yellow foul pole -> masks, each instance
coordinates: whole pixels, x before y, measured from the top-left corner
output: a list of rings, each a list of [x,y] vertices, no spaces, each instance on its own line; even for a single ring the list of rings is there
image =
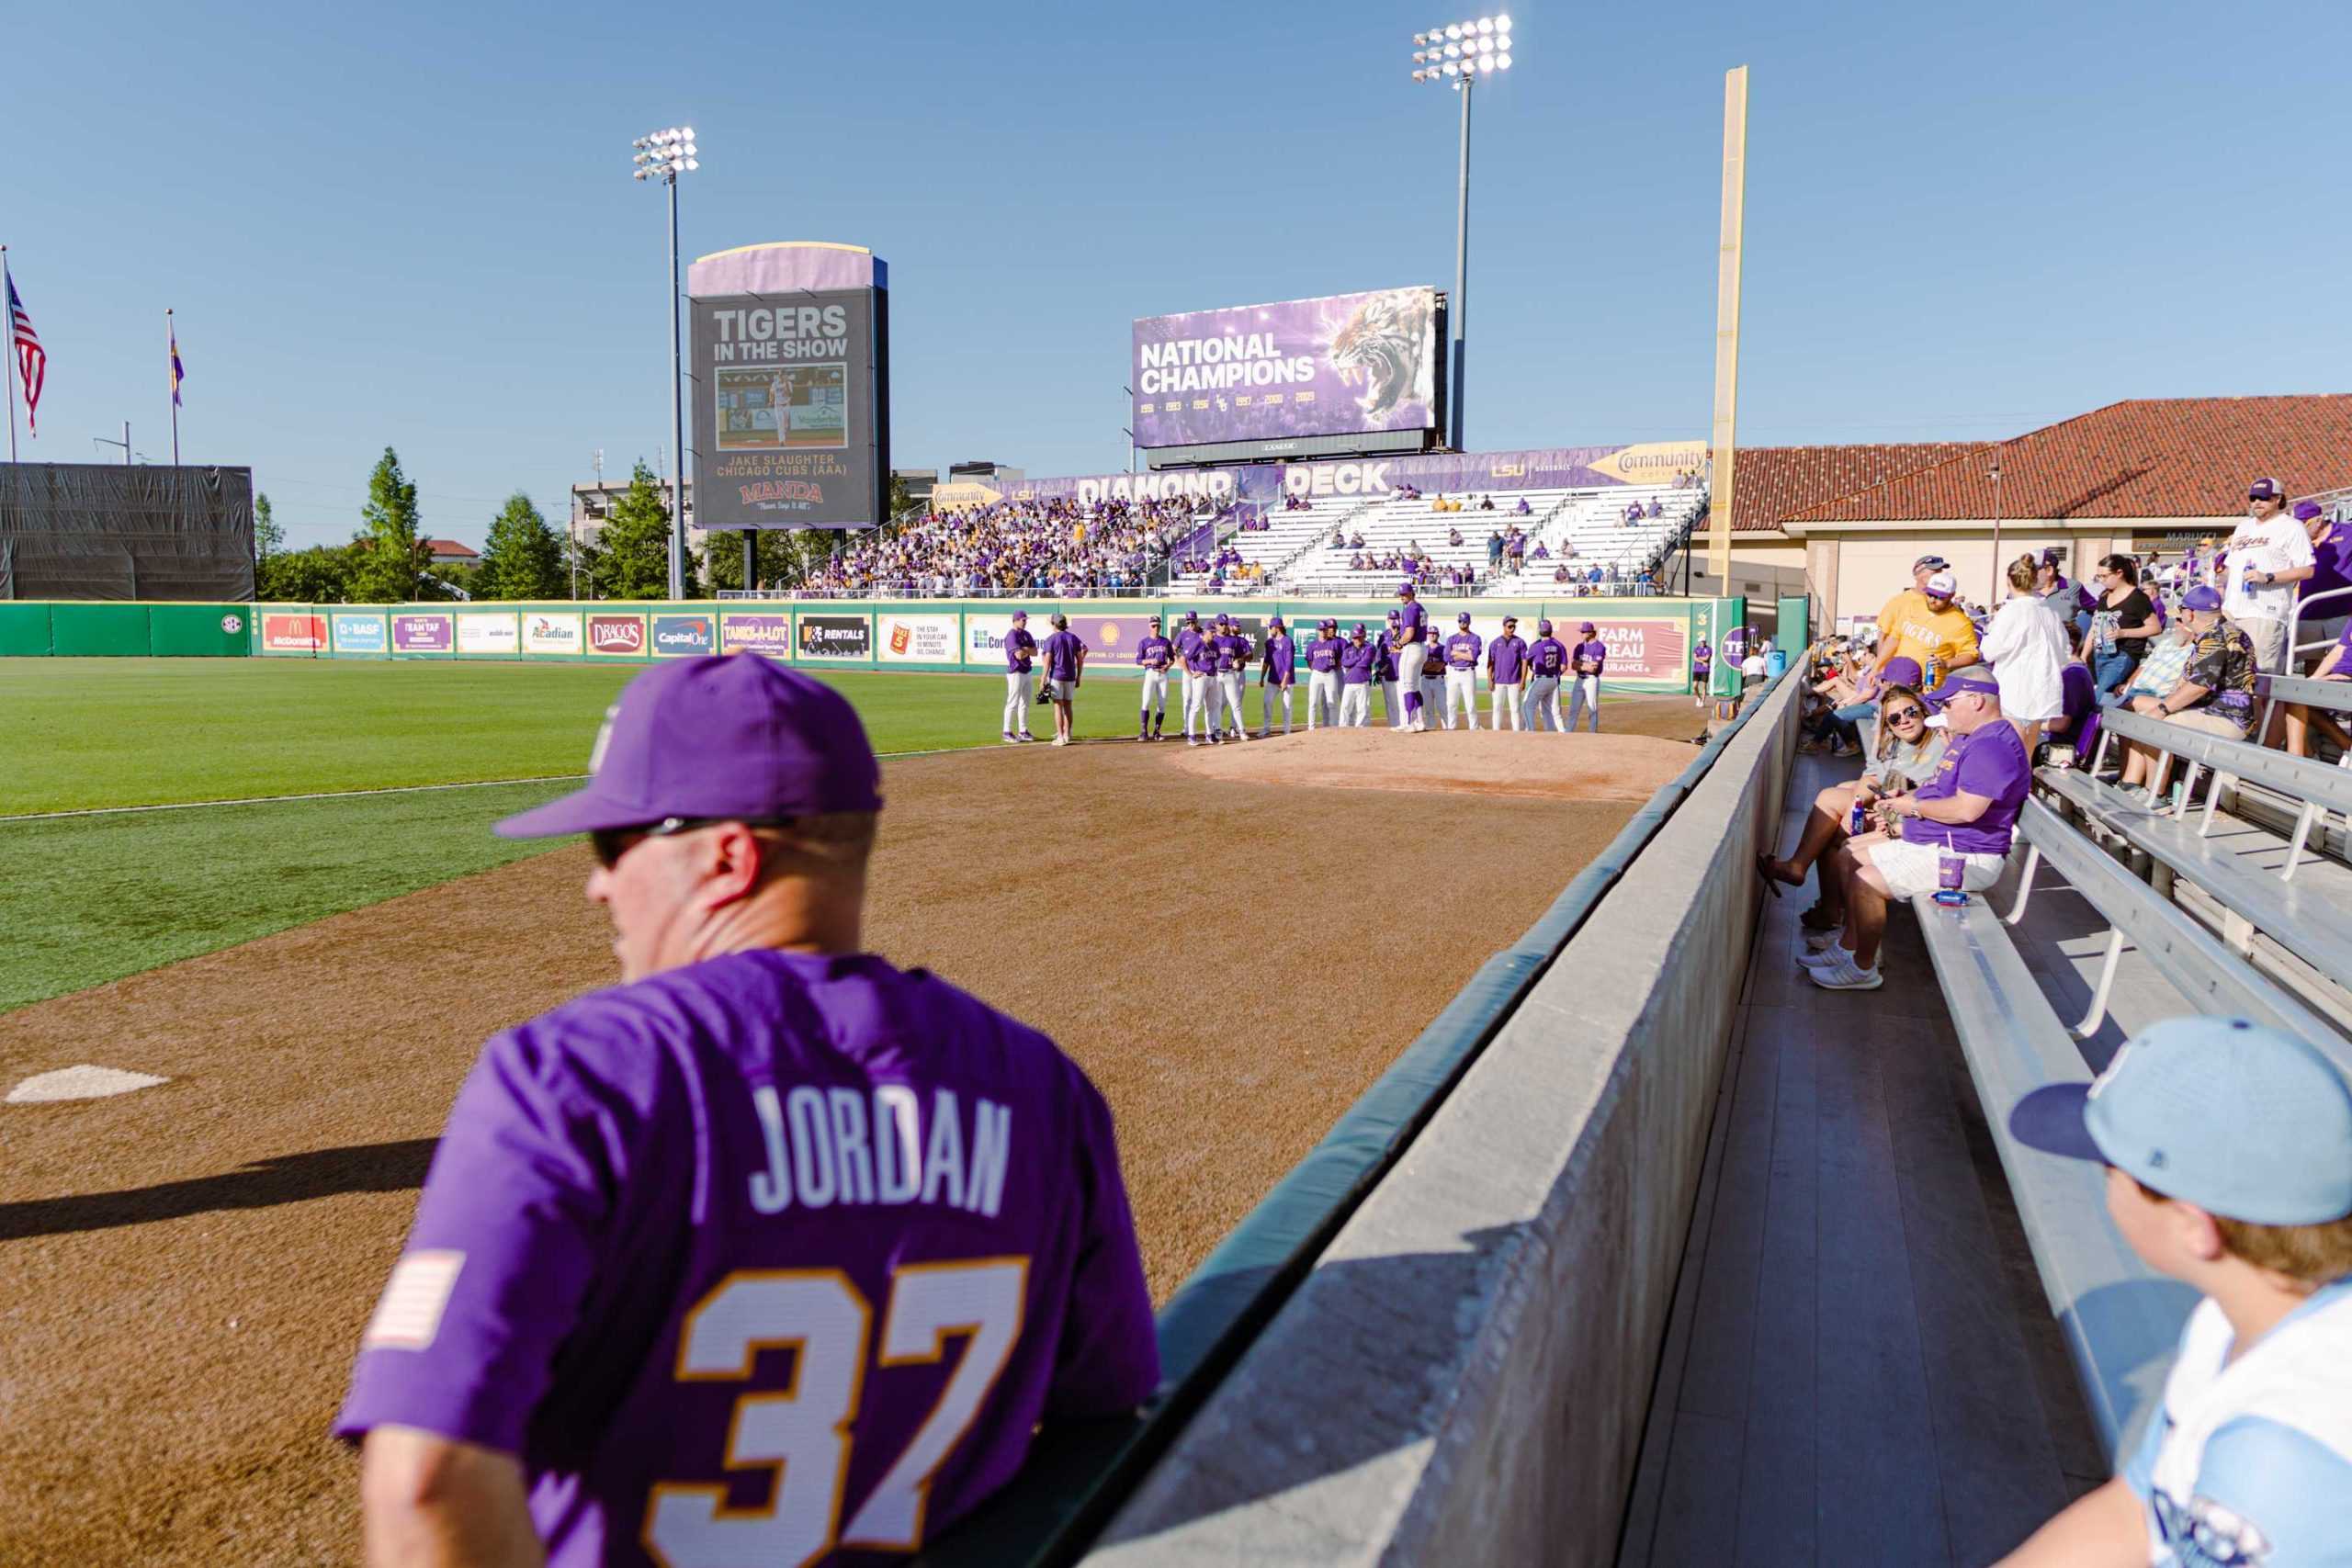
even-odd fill
[[[1736,430],[1747,104],[1747,66],[1727,71],[1725,79],[1718,302],[1713,424],[1708,570],[1718,584],[1717,592],[1728,592],[1731,556],[1731,533],[1736,479]]]

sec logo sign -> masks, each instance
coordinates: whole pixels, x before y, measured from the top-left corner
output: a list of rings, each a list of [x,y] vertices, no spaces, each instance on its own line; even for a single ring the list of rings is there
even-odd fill
[[[243,624],[241,616],[235,614],[228,614],[221,618],[220,626],[224,634],[234,635],[243,630]]]

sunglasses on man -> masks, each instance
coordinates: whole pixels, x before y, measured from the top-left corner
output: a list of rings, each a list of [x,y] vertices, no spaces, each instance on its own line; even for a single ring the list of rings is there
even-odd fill
[[[631,849],[648,839],[675,836],[704,828],[737,821],[748,827],[788,828],[797,819],[793,818],[755,818],[734,817],[707,818],[669,817],[657,823],[639,828],[593,829],[588,836],[592,850],[599,864],[607,872],[615,869],[619,860]]]

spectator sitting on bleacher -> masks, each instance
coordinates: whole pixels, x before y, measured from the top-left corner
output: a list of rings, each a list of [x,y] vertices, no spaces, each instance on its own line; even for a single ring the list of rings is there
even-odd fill
[[[2061,671],[2062,714],[2044,726],[2042,737],[2045,750],[2037,757],[2063,766],[2086,766],[2090,759],[2084,743],[2090,728],[2084,722],[2098,710],[2092,673],[2086,665],[2078,661],[2067,663]]]
[[[2334,642],[2352,620],[2352,521],[2333,522],[2317,503],[2306,501],[2296,505],[2293,516],[2305,526],[2313,555],[2313,573],[2301,587],[2295,639],[2299,642]],[[2329,649],[2321,649],[2318,658],[2327,658]],[[2335,595],[2322,600],[2320,594]]]
[[[1552,559],[1550,551],[1547,544],[1539,543],[1532,553],[1532,558],[1539,561]]]
[[[1514,509],[1516,514],[1521,516],[1532,515],[1532,509],[1527,498],[1522,496],[1518,501]]]
[[[1662,505],[1658,499],[1653,497],[1648,503],[1645,512],[1646,519],[1659,519],[1663,514]]]
[[[1883,689],[1876,753],[1869,769],[1854,783],[1828,785],[1817,793],[1796,852],[1784,861],[1764,852],[1758,856],[1758,870],[1768,882],[1800,886],[1816,862],[1846,840],[1852,807],[1858,801],[1866,805],[1915,788],[1933,777],[1948,741],[1944,730],[1927,728],[1927,705],[1913,685],[1890,683]],[[1824,901],[1817,902],[1801,917],[1801,924],[1815,931],[1829,931],[1837,926]]]
[[[2131,703],[2132,711],[2227,739],[2244,740],[2256,719],[2256,677],[2260,673],[2252,639],[2223,615],[2221,592],[2201,583],[2182,596],[2180,619],[2190,644],[2180,682],[2161,696],[2139,696]],[[2141,790],[2144,801],[2153,802],[2165,786],[2171,754],[2127,739],[2121,785],[2127,790]]]
[[[2341,750],[2352,752],[2352,738],[2336,719],[2324,711],[2315,711],[2304,704],[2287,705],[2287,750],[2297,757],[2309,757],[2310,728],[2316,724]],[[2312,675],[2316,680],[2352,683],[2352,623],[2347,623],[2334,645],[2326,649]]]
[[[1915,792],[1879,802],[1877,818],[1888,831],[1852,839],[1835,854],[1823,882],[1824,895],[1843,922],[1840,935],[1808,937],[1814,950],[1799,957],[1814,984],[1826,989],[1875,989],[1883,983],[1877,963],[1889,903],[1938,890],[1941,859],[1959,859],[1960,886],[1969,892],[1988,888],[2001,874],[2031,777],[2031,763],[2015,728],[2002,715],[1997,684],[1987,671],[1962,671],[1926,695],[1929,705],[1941,711],[1950,739],[1932,779]]]
[[[2149,1269],[2188,1285],[2204,1298],[2188,1315],[2154,1416],[2117,1476],[2064,1508],[2003,1562],[2013,1568],[2101,1563],[2291,1565],[2352,1562],[2352,1094],[2340,1069],[2311,1044],[2245,1019],[2197,1016],[2162,1021],[2125,1042],[2093,1084],[2049,1084],[2025,1096],[2007,1113],[2009,1132],[2027,1147],[2105,1166],[2106,1207],[2118,1234]]]
[[[1486,512],[1491,512],[1496,510],[1490,494],[1483,494],[1478,510]]]
[[[1360,530],[1353,535],[1350,547],[1360,550],[1365,547],[1364,536]]]
[[[1450,527],[1448,536],[1448,545],[1458,547],[1463,542],[1463,535],[1458,527]]]
[[[1434,513],[1442,513],[1448,510],[1445,498],[1442,492],[1439,492],[1431,501],[1430,511]]]
[[[1554,579],[1555,584],[1564,584],[1569,581],[1569,571],[1567,567],[1564,564],[1555,569]]]

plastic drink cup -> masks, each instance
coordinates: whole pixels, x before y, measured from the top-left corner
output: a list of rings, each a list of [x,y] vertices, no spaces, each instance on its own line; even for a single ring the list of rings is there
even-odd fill
[[[1938,888],[1934,896],[1936,902],[1951,906],[1965,905],[1968,896],[1963,886],[1966,863],[1962,855],[1948,843],[1939,850]]]

